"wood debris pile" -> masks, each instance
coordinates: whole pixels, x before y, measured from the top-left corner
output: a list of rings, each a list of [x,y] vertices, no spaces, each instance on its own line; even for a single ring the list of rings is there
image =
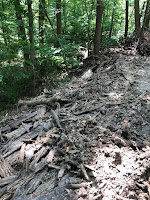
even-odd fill
[[[144,70],[143,65],[149,66],[150,63],[148,59],[131,55],[123,55],[123,52],[117,53],[112,49],[103,54],[103,61],[97,58],[90,59],[84,63],[88,68],[82,76],[61,88],[56,90],[52,93],[45,94],[29,101],[20,101],[21,111],[26,113],[22,116],[10,121],[6,125],[1,127],[0,138],[0,199],[4,200],[8,199],[17,200],[40,200],[44,199],[51,200],[87,199],[91,200],[108,199],[115,200],[138,199],[145,200],[149,198],[150,192],[150,96],[150,91],[138,91],[139,81],[141,77],[140,70]]]

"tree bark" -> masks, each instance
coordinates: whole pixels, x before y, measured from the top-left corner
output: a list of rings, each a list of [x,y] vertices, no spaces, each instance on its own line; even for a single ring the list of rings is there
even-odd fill
[[[149,26],[150,18],[150,5],[149,3],[148,10],[145,23],[145,29],[148,30],[149,30]]]
[[[113,27],[114,19],[115,9],[116,1],[114,1],[113,9],[112,14],[111,23],[109,35],[109,38],[111,38],[112,34]]]
[[[135,31],[138,33],[140,30],[140,20],[139,7],[139,0],[134,0],[134,4],[135,14]]]
[[[39,45],[43,44],[44,42],[44,30],[45,32],[44,24],[45,14],[44,14],[42,5],[40,1],[40,0],[39,1]],[[42,0],[43,5],[45,8],[45,0]]]
[[[126,38],[128,34],[128,25],[129,11],[129,2],[130,1],[126,0],[126,8],[125,21],[125,36],[124,34],[125,38]]]
[[[57,12],[56,16],[57,18],[57,33],[58,39],[60,37],[61,33],[61,0],[56,0],[56,6]],[[58,43],[57,41],[57,47],[61,46],[60,45],[59,41]]]
[[[33,94],[35,91],[35,79],[34,64],[34,52],[35,54],[34,49],[34,36],[33,21],[33,17],[32,4],[32,0],[27,0],[28,7],[28,11],[29,25],[29,32],[30,48],[30,62],[32,66],[31,76],[33,83],[32,81],[33,85]]]
[[[5,17],[2,13],[3,12],[0,12],[0,16],[1,22],[2,28],[1,26],[2,30],[2,34],[6,48],[8,60],[8,63],[11,63],[11,58],[10,54],[9,41],[8,37],[9,33],[8,32],[8,28],[6,24],[4,23]],[[2,0],[1,5],[2,10],[4,13],[5,9],[5,6],[3,0]]]
[[[62,27],[64,27],[62,32],[63,32],[64,35],[66,33],[67,21],[66,10],[66,6],[67,4],[65,0],[63,2],[62,10],[63,8],[63,14],[64,22],[64,26]]]
[[[141,39],[142,39],[145,26],[147,16],[149,8],[149,0],[147,0],[147,5],[146,6],[144,18],[142,28],[140,34],[140,39],[139,43],[141,43]]]
[[[98,53],[100,49],[101,33],[102,16],[103,12],[103,2],[101,0],[97,0],[97,4],[96,15],[96,27],[95,31],[94,46],[94,55],[98,55]]]
[[[27,39],[26,35],[24,22],[22,18],[22,14],[21,16],[22,10],[20,4],[20,0],[16,0],[14,1],[15,9],[16,16],[18,27],[18,37],[24,42],[23,47],[23,51],[25,63],[28,61],[29,61],[29,54],[27,46]]]

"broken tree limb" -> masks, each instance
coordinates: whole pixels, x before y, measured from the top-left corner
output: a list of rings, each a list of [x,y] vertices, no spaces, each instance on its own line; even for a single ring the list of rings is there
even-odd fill
[[[21,106],[25,105],[30,106],[34,106],[42,104],[47,105],[53,108],[57,107],[56,106],[55,103],[58,102],[68,102],[68,100],[66,99],[62,99],[59,97],[53,97],[49,98],[35,99],[27,101],[21,100],[18,102],[18,105]]]

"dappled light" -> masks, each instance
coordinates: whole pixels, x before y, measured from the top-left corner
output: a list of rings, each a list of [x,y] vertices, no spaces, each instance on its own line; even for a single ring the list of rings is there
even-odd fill
[[[134,200],[150,200],[150,56],[150,0],[95,0],[50,0],[28,0],[24,1],[18,0],[9,1],[1,0],[0,7],[0,129],[0,200]]]
[[[36,97],[29,100],[20,100],[18,103],[18,112],[6,116],[6,126],[1,127],[1,147],[0,186],[3,191],[2,196],[11,197],[9,191],[4,189],[7,187],[15,199],[31,200],[36,198],[59,199],[63,200],[66,199],[110,200],[116,199],[121,200],[137,198],[138,199],[147,200],[149,195],[149,157],[150,153],[149,116],[149,110],[150,96],[146,88],[142,89],[143,79],[148,86],[149,84],[149,70],[148,72],[149,61],[147,58],[137,57],[132,60],[132,55],[122,55],[119,57],[110,50],[111,58],[111,64],[103,62],[103,66],[99,66],[99,60],[95,61],[96,62],[91,69],[78,69],[80,72],[80,76],[61,87],[50,92],[45,88],[42,95]],[[101,59],[105,59],[106,55],[101,55]],[[146,72],[147,76],[142,75]]]

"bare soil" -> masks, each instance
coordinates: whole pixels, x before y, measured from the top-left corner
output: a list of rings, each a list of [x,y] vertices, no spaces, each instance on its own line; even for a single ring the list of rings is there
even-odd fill
[[[115,48],[105,50],[103,49],[98,57],[90,57],[85,60],[83,67],[75,71],[71,82],[58,89],[49,94],[45,94],[32,100],[34,102],[38,99],[57,97],[58,101],[54,105],[47,105],[43,103],[35,106],[23,106],[9,115],[1,116],[2,124],[0,135],[0,200],[65,200],[125,200],[129,199],[146,200],[150,200],[150,58],[141,56],[136,53],[134,49],[126,50]]]

